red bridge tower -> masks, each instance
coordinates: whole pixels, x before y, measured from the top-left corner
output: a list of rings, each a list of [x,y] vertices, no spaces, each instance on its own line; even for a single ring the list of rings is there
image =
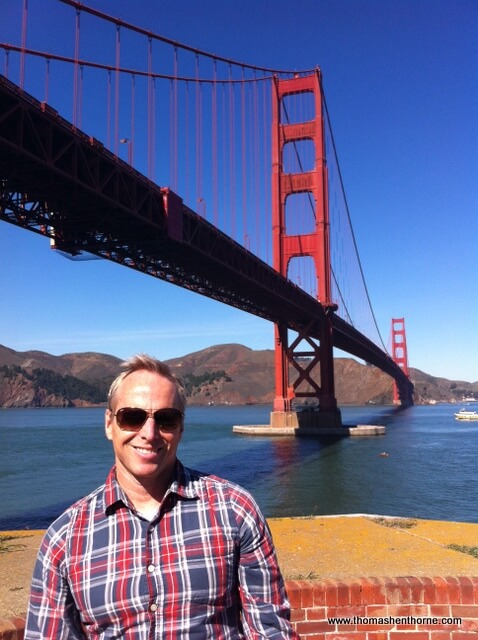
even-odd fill
[[[397,319],[392,319],[391,330],[392,352],[392,358],[397,365],[402,369],[405,374],[409,377],[409,371],[408,358],[404,318]],[[400,397],[399,390],[395,381],[394,384],[394,393],[393,400],[394,404],[400,404],[402,399]]]
[[[284,276],[288,275],[289,264],[292,258],[307,256],[312,258],[315,266],[317,281],[317,297],[326,311],[320,338],[320,346],[307,335],[307,327],[290,342],[288,327],[275,324],[275,398],[270,426],[297,426],[297,414],[291,411],[291,399],[296,398],[316,399],[314,411],[301,412],[301,418],[307,418],[307,423],[299,426],[342,427],[340,414],[335,396],[331,313],[337,308],[332,302],[329,227],[329,217],[324,133],[323,106],[320,71],[313,75],[283,80],[276,79],[273,99],[272,144],[272,203],[274,268]],[[315,208],[314,228],[307,233],[291,235],[287,234],[286,219],[286,200],[296,194],[308,194]],[[304,140],[313,142],[314,147],[315,167],[309,171],[285,174],[283,161],[284,147],[288,144],[297,144]],[[282,102],[286,97],[307,93],[312,94],[315,114],[312,120],[291,124],[281,122]],[[295,369],[297,375],[291,384],[289,374],[291,368]],[[317,365],[317,376],[311,376]]]

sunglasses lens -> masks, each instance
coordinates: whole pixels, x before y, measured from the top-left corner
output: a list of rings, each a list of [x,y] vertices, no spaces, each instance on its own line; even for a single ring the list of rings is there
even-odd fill
[[[138,430],[142,427],[146,420],[148,416],[147,412],[142,409],[124,408],[126,409],[121,409],[117,412],[116,416],[118,424],[121,428],[132,430]]]
[[[182,414],[179,410],[173,409],[163,409],[155,412],[154,417],[155,422],[158,428],[164,431],[174,431],[178,426],[181,420]]]
[[[140,431],[150,414],[146,410],[138,408],[121,408],[115,414],[117,422],[120,428],[124,430],[135,431]],[[172,408],[167,408],[155,411],[153,415],[156,427],[163,431],[174,431],[178,428],[183,414],[179,410]]]

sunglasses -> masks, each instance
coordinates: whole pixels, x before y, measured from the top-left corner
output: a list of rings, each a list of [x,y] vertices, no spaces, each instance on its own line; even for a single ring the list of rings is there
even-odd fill
[[[155,420],[155,425],[159,430],[167,432],[174,432],[179,426],[184,415],[182,412],[174,408],[168,408],[160,409],[154,412],[149,412],[140,408],[134,408],[126,407],[120,409],[114,414],[118,425],[122,430],[133,431],[140,431],[148,418],[151,417]]]

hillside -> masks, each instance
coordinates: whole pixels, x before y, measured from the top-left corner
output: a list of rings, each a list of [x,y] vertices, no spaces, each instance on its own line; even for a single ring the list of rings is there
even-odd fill
[[[77,353],[55,356],[39,351],[18,352],[0,345],[0,407],[66,407],[104,405],[109,385],[119,370],[120,359],[110,355],[97,353]],[[185,381],[190,404],[200,405],[217,404],[272,404],[274,396],[274,354],[272,350],[256,351],[237,344],[227,344],[214,346],[167,362],[175,373]],[[335,362],[337,398],[339,405],[375,403],[389,405],[392,401],[392,380],[374,367],[362,364],[350,358],[338,358]],[[415,402],[460,402],[463,395],[475,394],[478,399],[478,384],[436,378],[412,368],[411,377],[415,385]]]
[[[84,353],[55,356],[39,351],[17,352],[0,344],[0,407],[6,408],[17,407],[62,407],[89,406],[104,403],[109,386],[118,371],[121,360],[113,356],[96,353]]]

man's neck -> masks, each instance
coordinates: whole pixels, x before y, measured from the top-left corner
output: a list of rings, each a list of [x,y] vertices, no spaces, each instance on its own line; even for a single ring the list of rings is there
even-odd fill
[[[173,473],[167,478],[162,477],[158,478],[140,480],[125,472],[122,468],[117,466],[116,471],[116,477],[119,484],[137,511],[142,515],[150,520],[156,515],[160,507],[164,497],[171,483]]]

